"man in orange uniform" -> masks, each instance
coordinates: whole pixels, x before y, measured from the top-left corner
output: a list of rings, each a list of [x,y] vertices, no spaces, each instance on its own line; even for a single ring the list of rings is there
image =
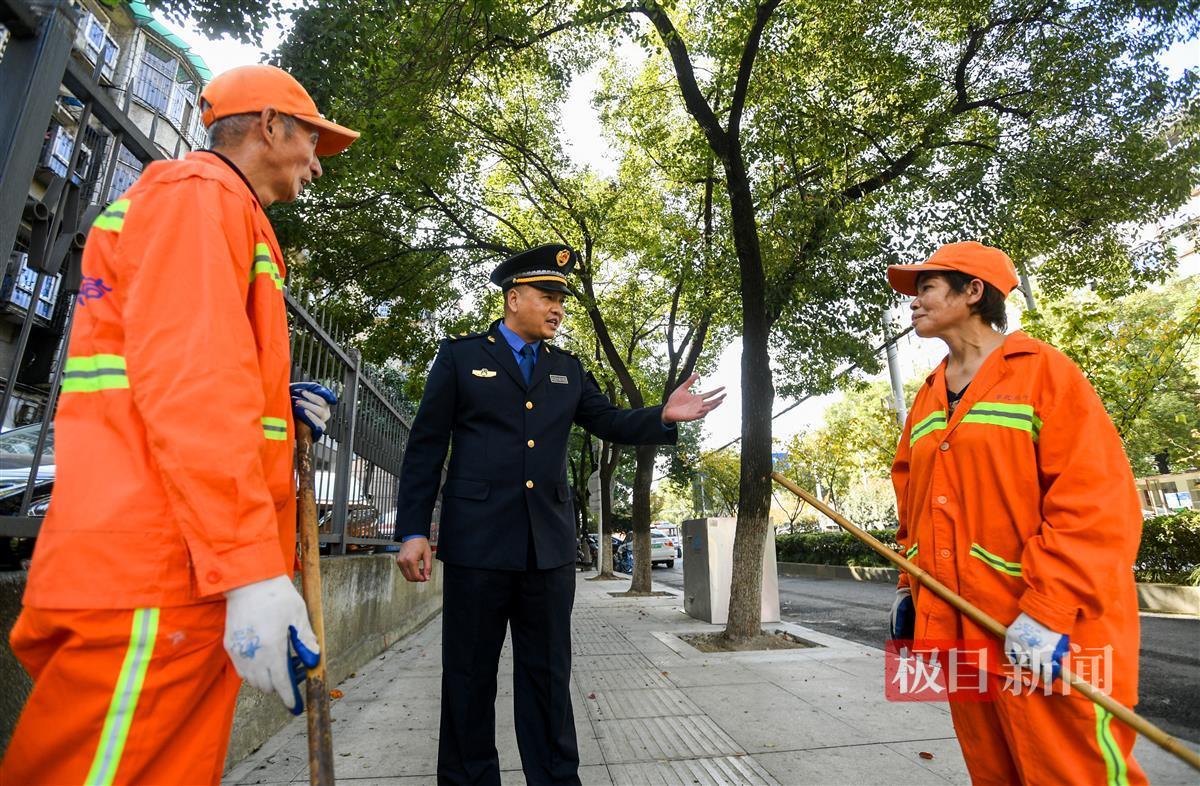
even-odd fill
[[[0,769],[3,784],[219,783],[241,676],[260,689],[275,690],[288,708],[299,709],[299,696],[289,671],[288,640],[313,664],[317,646],[302,599],[289,580],[295,565],[294,417],[323,429],[332,393],[310,383],[289,391],[289,340],[283,293],[285,262],[263,208],[292,199],[322,172],[318,157],[343,151],[358,134],[322,118],[304,88],[286,73],[270,66],[246,66],[220,75],[202,92],[201,103],[213,150],[190,153],[184,160],[151,163],[134,187],[105,210],[91,228],[82,266],[86,285],[78,303],[56,421],[58,476],[51,506],[37,542],[21,614],[11,634],[12,648],[35,682]]]
[[[973,242],[944,245],[923,265],[890,266],[887,277],[895,290],[912,296],[913,325],[919,337],[943,339],[950,353],[918,390],[892,467],[900,520],[897,539],[911,560],[1009,629],[1003,645],[939,598],[902,575],[892,618],[893,638],[923,640],[986,641],[986,701],[951,701],[950,710],[972,781],[977,784],[1146,783],[1132,752],[1136,734],[1104,710],[1056,681],[1063,664],[1130,707],[1137,699],[1139,632],[1133,566],[1140,537],[1140,504],[1122,443],[1097,394],[1076,366],[1058,350],[1019,331],[1006,335],[1005,298],[1019,284],[1015,269],[1005,253]]]

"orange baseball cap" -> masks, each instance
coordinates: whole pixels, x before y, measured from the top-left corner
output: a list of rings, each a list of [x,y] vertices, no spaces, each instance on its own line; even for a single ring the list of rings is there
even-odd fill
[[[1006,296],[1019,285],[1018,274],[1009,256],[1000,250],[974,241],[966,241],[942,245],[923,264],[893,265],[887,268],[888,281],[893,289],[903,294],[913,296],[917,295],[916,282],[918,275],[924,272],[958,271],[983,281],[995,287]]]
[[[343,151],[361,134],[325,119],[318,110],[315,103],[301,84],[288,73],[274,66],[259,64],[236,67],[224,72],[213,79],[201,92],[202,122],[206,128],[219,119],[238,114],[256,113],[270,106],[281,113],[295,117],[315,127],[319,135],[316,151],[318,156],[331,156]]]

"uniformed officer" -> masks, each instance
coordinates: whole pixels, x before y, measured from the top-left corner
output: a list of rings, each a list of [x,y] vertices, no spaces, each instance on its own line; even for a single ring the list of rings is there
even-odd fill
[[[688,392],[695,375],[674,391],[665,405],[626,411],[613,406],[575,356],[548,343],[561,325],[575,251],[562,244],[547,244],[515,255],[496,268],[490,279],[504,290],[505,314],[485,332],[444,340],[432,367],[410,435],[400,480],[396,532],[403,544],[396,560],[407,581],[427,581],[431,574],[430,523],[448,447],[453,445],[443,491],[437,556],[445,565],[439,784],[500,784],[494,713],[499,655],[507,629],[511,625],[515,665],[513,680],[517,739],[527,784],[579,784],[577,747],[569,686],[571,658],[570,620],[575,588],[575,523],[566,469],[570,425],[575,422],[604,440],[625,444],[675,444],[675,423],[700,419],[722,402],[721,388],[701,395]]]

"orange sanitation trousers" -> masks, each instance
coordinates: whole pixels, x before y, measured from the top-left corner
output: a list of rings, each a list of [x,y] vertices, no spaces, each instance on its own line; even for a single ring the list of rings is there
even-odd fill
[[[217,602],[165,608],[69,610],[24,609],[11,634],[12,649],[34,681],[33,692],[20,718],[0,769],[0,785],[43,786],[66,784],[219,784],[240,681],[223,647],[225,603]]]
[[[1143,786],[1149,781],[1132,755],[1136,732],[1078,693],[1045,696],[1041,688],[1024,690],[1019,696],[1005,688],[1005,677],[988,673],[988,702],[950,702],[951,717],[974,786],[1008,786],[1013,783],[1028,786],[1060,786],[1073,783],[1112,786]],[[1055,691],[1061,690],[1061,683],[1055,683]]]

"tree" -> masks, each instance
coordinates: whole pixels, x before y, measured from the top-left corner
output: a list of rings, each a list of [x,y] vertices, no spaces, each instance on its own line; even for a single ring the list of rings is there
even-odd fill
[[[1090,291],[1044,302],[1037,312],[1026,312],[1023,322],[1028,332],[1056,346],[1074,360],[1097,391],[1122,438],[1131,464],[1137,475],[1163,474],[1195,467],[1200,460],[1200,326],[1200,277],[1191,277],[1164,289],[1155,288],[1108,300]]]
[[[362,49],[353,71],[323,66],[335,76],[358,76],[385,57],[406,65],[399,80],[465,84],[468,74],[503,74],[524,52],[539,51],[544,72],[561,79],[622,32],[662,59],[680,102],[714,157],[727,204],[743,350],[741,470],[728,639],[753,637],[760,628],[761,554],[768,527],[771,460],[771,411],[777,382],[784,393],[829,389],[835,367],[848,359],[874,363],[868,348],[890,294],[882,282],[881,263],[918,257],[938,240],[978,228],[982,239],[1007,246],[1023,267],[1040,258],[1043,283],[1095,281],[1116,289],[1132,278],[1155,278],[1164,270],[1162,254],[1136,246],[1122,227],[1163,214],[1184,200],[1197,174],[1195,79],[1169,80],[1155,59],[1164,48],[1195,31],[1194,10],[1188,4],[1165,2],[982,4],[958,0],[937,3],[746,0],[665,5],[649,0],[620,4],[591,0],[534,6],[502,0],[454,5],[418,0],[389,6],[388,33]],[[365,23],[343,22],[310,34],[336,37]]]

